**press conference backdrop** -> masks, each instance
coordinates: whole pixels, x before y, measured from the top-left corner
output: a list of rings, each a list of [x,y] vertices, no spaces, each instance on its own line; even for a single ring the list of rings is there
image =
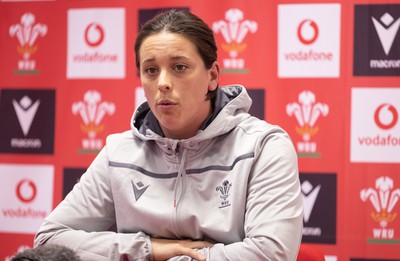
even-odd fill
[[[0,2],[0,260],[7,260],[19,250],[33,245],[33,237],[43,220],[71,189],[105,143],[107,134],[129,130],[132,111],[145,99],[134,61],[134,42],[139,26],[163,8],[185,8],[202,17],[215,33],[222,76],[221,85],[239,83],[247,87],[253,100],[252,115],[283,127],[290,135],[298,154],[301,185],[305,204],[303,242],[318,245],[323,251],[327,260],[400,260],[400,1],[366,1],[352,0],[330,1],[199,0],[175,1],[81,1]]]

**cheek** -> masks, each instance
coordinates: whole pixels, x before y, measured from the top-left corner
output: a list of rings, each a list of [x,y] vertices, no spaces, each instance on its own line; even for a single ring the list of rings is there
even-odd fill
[[[153,100],[154,95],[154,91],[150,87],[145,85],[146,84],[142,84],[145,98],[149,101],[149,102]]]
[[[142,77],[141,80],[142,86],[144,90],[145,93],[151,93],[154,88],[154,82],[149,79],[145,78],[147,77]]]
[[[207,89],[208,88],[201,88],[201,86],[196,86],[199,88],[194,88],[189,92],[186,93],[185,98],[186,102],[190,105],[188,106],[195,107],[193,104],[197,104],[201,103],[206,99]],[[194,107],[193,109],[195,109]]]

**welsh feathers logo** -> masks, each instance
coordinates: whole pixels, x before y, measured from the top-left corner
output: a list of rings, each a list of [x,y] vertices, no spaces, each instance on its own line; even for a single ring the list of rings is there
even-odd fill
[[[82,122],[80,127],[82,132],[87,134],[87,138],[82,139],[82,149],[78,152],[85,153],[97,153],[103,146],[103,139],[97,138],[97,134],[102,132],[104,129],[104,125],[100,123],[106,115],[113,115],[115,111],[115,107],[114,103],[102,101],[101,95],[98,91],[92,90],[88,90],[84,96],[84,100],[73,103],[72,108],[72,114],[81,116]]]
[[[229,193],[232,186],[232,185],[228,180],[224,180],[222,184],[222,186],[217,186],[216,189],[217,192],[220,192],[220,196],[219,196],[221,200],[219,208],[224,208],[230,206],[231,206],[231,204],[228,198],[230,194]]]
[[[386,176],[376,179],[375,188],[370,188],[362,189],[360,193],[360,197],[363,202],[367,202],[368,201],[372,204],[374,211],[371,212],[371,217],[380,227],[373,228],[372,232],[373,238],[368,240],[369,243],[400,243],[399,239],[395,239],[395,230],[391,227],[391,223],[397,218],[397,214],[394,209],[400,198],[400,188],[394,188],[394,183],[392,179]]]
[[[244,15],[242,11],[236,8],[233,8],[226,11],[225,16],[225,20],[221,20],[217,21],[212,24],[212,28],[215,33],[221,33],[225,41],[222,45],[222,49],[229,54],[229,58],[223,60],[223,67],[226,68],[221,71],[225,72],[242,73],[246,73],[249,71],[245,67],[245,61],[243,58],[239,58],[239,54],[246,49],[247,45],[244,41],[244,38],[250,33],[255,33],[258,28],[257,22],[249,20],[244,20]]]
[[[297,142],[297,149],[299,156],[307,156],[318,157],[321,155],[317,151],[317,143],[312,141],[312,137],[318,133],[319,128],[316,124],[317,120],[322,116],[327,116],[329,112],[329,107],[326,103],[316,102],[315,94],[307,90],[300,93],[298,97],[298,102],[289,103],[286,107],[286,111],[289,116],[294,116],[296,119],[298,124],[295,128],[296,132],[302,137],[302,141]]]
[[[17,52],[21,55],[22,60],[21,58],[18,62],[18,69],[13,72],[16,74],[39,74],[39,70],[36,69],[36,61],[31,57],[36,53],[38,49],[38,45],[35,43],[38,37],[44,37],[47,33],[47,25],[35,22],[35,16],[31,13],[23,14],[19,23],[12,25],[9,29],[9,35],[12,37],[16,37],[18,40]]]

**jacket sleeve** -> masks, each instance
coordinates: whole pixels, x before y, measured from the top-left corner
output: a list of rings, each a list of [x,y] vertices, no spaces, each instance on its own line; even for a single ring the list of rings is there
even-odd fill
[[[46,219],[35,236],[34,243],[35,246],[47,244],[58,244],[67,246],[76,251],[82,260],[150,260],[152,252],[150,238],[142,232],[131,234],[125,234],[108,231],[109,227],[115,223],[115,213],[112,193],[108,173],[108,161],[105,147],[99,154],[88,169],[82,176],[79,183],[76,184],[73,189],[67,196],[50,214]]]
[[[210,248],[201,250],[209,261],[224,260],[269,260],[292,261],[296,259],[302,236],[303,220],[303,204],[298,171],[297,156],[290,138],[285,133],[281,132],[265,137],[253,166],[253,170],[249,179],[244,228],[245,232],[245,237],[243,241],[227,245],[217,244]]]

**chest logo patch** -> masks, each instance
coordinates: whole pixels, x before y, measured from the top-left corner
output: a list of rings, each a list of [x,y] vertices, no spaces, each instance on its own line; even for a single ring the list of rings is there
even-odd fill
[[[223,181],[222,186],[218,186],[216,187],[216,191],[219,192],[219,197],[221,198],[221,202],[220,203],[219,208],[224,208],[230,206],[231,206],[231,204],[228,198],[229,198],[229,195],[230,189],[232,185],[228,180],[224,180],[226,181]]]
[[[145,186],[141,181],[135,183],[132,181],[131,181],[136,201],[138,201],[141,196],[142,196],[149,186],[150,185]]]

